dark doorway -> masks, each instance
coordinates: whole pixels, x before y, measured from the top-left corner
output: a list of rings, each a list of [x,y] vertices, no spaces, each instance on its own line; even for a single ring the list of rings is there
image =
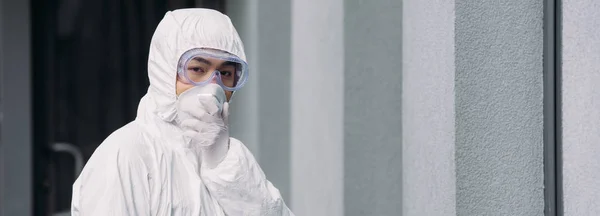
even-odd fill
[[[205,7],[224,11],[225,5],[224,0],[154,0],[150,1],[136,0],[123,1],[117,0],[32,0],[32,27],[34,130],[34,215],[49,215],[69,211],[72,191],[71,186],[77,175],[77,168],[88,159],[99,144],[112,132],[135,118],[138,102],[147,91],[148,83],[146,68],[149,43],[154,30],[166,11],[179,8],[196,7]]]

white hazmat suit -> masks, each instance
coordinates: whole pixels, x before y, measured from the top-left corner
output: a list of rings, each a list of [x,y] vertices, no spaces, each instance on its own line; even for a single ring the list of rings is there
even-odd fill
[[[229,148],[216,166],[203,166],[198,160],[198,147],[189,144],[182,135],[184,130],[176,123],[178,111],[176,89],[177,66],[179,58],[185,51],[195,48],[208,48],[226,51],[246,60],[241,40],[228,17],[216,11],[207,9],[183,9],[168,12],[158,26],[153,36],[150,47],[148,66],[150,85],[148,92],[140,101],[136,119],[114,132],[98,147],[73,185],[72,207],[71,211],[73,216],[160,216],[267,215],[293,215],[284,202],[279,192],[267,179],[252,154],[240,141],[230,138]]]

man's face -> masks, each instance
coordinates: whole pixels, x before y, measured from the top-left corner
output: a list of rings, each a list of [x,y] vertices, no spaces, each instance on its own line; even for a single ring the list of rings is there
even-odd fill
[[[220,73],[221,79],[225,86],[233,87],[235,84],[234,76],[236,69],[235,63],[222,60],[205,57],[197,57],[189,61],[186,70],[188,77],[196,82],[206,81],[217,69]],[[181,80],[180,76],[177,76],[176,87],[176,93],[178,96],[182,93],[195,86],[192,84],[187,82],[187,80]],[[232,93],[231,91],[224,90],[228,101],[230,100]],[[214,76],[211,82],[213,83],[217,83],[217,76]]]

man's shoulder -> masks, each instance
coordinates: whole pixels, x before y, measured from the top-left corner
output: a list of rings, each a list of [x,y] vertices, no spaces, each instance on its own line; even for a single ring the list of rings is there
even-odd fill
[[[93,156],[97,154],[106,155],[112,155],[116,156],[117,153],[121,157],[131,158],[132,157],[138,157],[143,155],[145,149],[147,149],[147,143],[145,142],[143,129],[137,124],[135,122],[131,122],[127,124],[111,133],[98,147],[95,152]]]
[[[131,122],[114,131],[105,139],[103,143],[115,141],[121,141],[128,140],[126,141],[137,140],[141,135],[142,137],[143,130],[139,124],[138,124],[134,121]]]
[[[145,159],[149,153],[149,148],[143,138],[143,130],[136,123],[129,123],[110,134],[96,149],[91,156],[86,165],[82,174],[88,173],[87,175],[93,174],[95,172],[102,175],[116,171],[123,168],[129,167],[136,164],[140,165],[148,162]]]

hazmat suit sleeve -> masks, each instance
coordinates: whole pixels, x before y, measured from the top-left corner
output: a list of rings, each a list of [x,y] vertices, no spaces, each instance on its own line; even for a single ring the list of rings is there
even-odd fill
[[[283,200],[278,189],[273,186],[266,178],[264,173],[250,151],[238,140],[230,138],[230,148],[225,158],[219,165],[212,169],[206,166],[202,166],[201,171],[201,176],[212,197],[216,199],[224,211],[228,215],[248,215],[281,216],[290,216],[294,215],[286,205]]]
[[[106,216],[110,215],[129,216],[145,216],[156,215],[151,212],[147,167],[142,159],[139,148],[134,147],[137,144],[119,142],[130,139],[123,139],[118,141],[109,137],[90,159],[86,165],[87,166],[75,182],[73,186],[72,206],[71,209],[72,216]]]

